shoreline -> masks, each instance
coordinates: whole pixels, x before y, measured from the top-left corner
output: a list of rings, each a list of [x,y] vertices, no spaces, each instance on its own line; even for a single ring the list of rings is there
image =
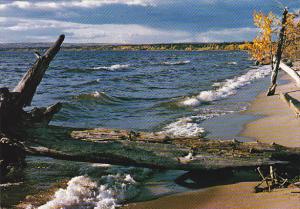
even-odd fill
[[[293,97],[300,100],[300,92],[299,87],[296,86],[291,78],[286,75],[284,75],[279,79],[288,81],[288,83],[277,86],[276,93],[274,96],[269,97],[265,96],[265,92],[260,93],[256,98],[251,104],[247,110],[241,114],[260,116],[259,118],[246,124],[243,130],[240,134],[240,136],[248,137],[256,139],[262,142],[268,143],[272,143],[274,142],[281,145],[291,147],[300,147],[300,120],[296,116],[292,109],[289,108],[286,103],[279,98],[279,93],[289,93]]]
[[[299,207],[300,201],[299,188],[292,188],[280,189],[270,192],[254,193],[253,189],[258,182],[239,182],[241,183],[213,186],[190,192],[181,193],[162,197],[151,201],[135,203],[130,203],[122,207],[122,209],[151,209],[155,208],[166,209],[185,209],[208,208],[295,208]],[[242,131],[236,136],[241,137],[246,137],[258,140],[267,143],[275,143],[291,147],[300,147],[300,119],[297,119],[293,111],[279,97],[279,93],[284,93],[288,92],[295,98],[300,100],[300,91],[291,78],[285,74],[278,79],[287,81],[287,83],[277,85],[275,96],[267,97],[265,91],[261,92],[250,104],[246,110],[240,113],[241,115],[256,116],[256,119],[251,120],[244,125]]]

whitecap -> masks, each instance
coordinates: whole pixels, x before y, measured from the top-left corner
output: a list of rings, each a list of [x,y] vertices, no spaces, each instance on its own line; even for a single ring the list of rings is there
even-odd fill
[[[120,69],[127,69],[131,66],[127,64],[116,64],[108,67],[106,66],[95,67],[92,69],[97,70],[105,70],[114,71]]]
[[[184,100],[179,102],[180,105],[187,106],[197,106],[204,102],[209,102],[222,99],[228,97],[228,96],[236,94],[237,90],[238,89],[244,86],[249,84],[253,81],[264,77],[270,74],[271,70],[271,66],[264,66],[262,67],[249,70],[245,75],[244,73],[244,75],[225,80],[216,90],[212,90],[204,91],[200,92],[197,96],[185,98]],[[213,84],[213,86],[219,85],[219,83],[217,84]]]
[[[164,65],[183,65],[187,64],[191,62],[190,60],[186,60],[184,61],[170,62],[165,62],[161,63]]]

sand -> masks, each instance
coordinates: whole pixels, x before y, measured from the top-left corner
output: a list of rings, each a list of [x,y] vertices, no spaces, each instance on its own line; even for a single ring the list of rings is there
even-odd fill
[[[156,200],[140,203],[133,203],[123,207],[123,209],[186,209],[215,208],[221,209],[224,208],[247,208],[251,209],[258,208],[282,208],[286,209],[290,208],[295,209],[300,208],[300,188],[292,188],[277,190],[272,192],[254,193],[253,189],[258,182],[242,182],[240,183],[211,187],[197,191],[163,197]],[[286,103],[279,98],[279,93],[288,93],[295,98],[300,100],[300,88],[296,86],[288,76],[284,75],[281,79],[288,81],[287,84],[279,85],[276,91],[276,95],[269,97],[265,96],[265,92],[262,92],[251,104],[247,111],[241,113],[261,116],[260,118],[245,125],[244,129],[241,133],[241,136],[251,137],[262,142],[270,143],[275,142],[275,143],[291,147],[300,147],[300,118],[296,118],[295,113],[290,109]]]
[[[300,193],[291,193],[294,192],[300,192],[300,189],[295,188],[283,189],[271,192],[253,193],[253,189],[257,182],[245,182],[229,185],[212,187],[199,191],[175,195],[170,196],[147,202],[141,203],[134,203],[124,207],[121,209],[191,209],[214,208],[219,209],[224,208],[229,209],[227,208],[251,209],[260,208],[295,209],[300,208]]]
[[[290,109],[286,103],[279,98],[279,93],[287,93],[296,99],[300,100],[300,88],[295,85],[294,82],[290,82],[287,84],[278,86],[276,91],[276,95],[269,97],[265,96],[265,92],[264,92],[257,96],[256,100],[254,100],[248,110],[243,113],[246,114],[259,115],[264,116],[257,120],[251,122],[247,124],[241,134],[243,136],[251,137],[263,142],[270,143],[274,142],[285,146],[294,147],[300,147],[300,119],[295,117],[296,116],[292,109]],[[284,79],[291,81],[288,76],[283,76],[283,80]]]

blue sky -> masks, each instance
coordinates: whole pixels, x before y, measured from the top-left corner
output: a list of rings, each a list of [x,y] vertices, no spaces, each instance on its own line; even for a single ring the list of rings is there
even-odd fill
[[[250,40],[257,34],[257,30],[253,27],[252,16],[254,10],[266,12],[272,11],[276,14],[280,15],[283,9],[283,5],[289,7],[290,11],[295,12],[300,9],[300,0],[58,0],[54,1],[42,0],[26,0],[22,1],[4,0],[0,0],[0,43],[23,42],[48,42],[54,40],[59,34],[66,33],[66,42],[73,43],[136,43],[191,42],[208,42],[241,41]]]

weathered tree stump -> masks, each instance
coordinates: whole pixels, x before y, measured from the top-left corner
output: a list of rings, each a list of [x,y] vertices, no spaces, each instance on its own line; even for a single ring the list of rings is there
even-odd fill
[[[18,166],[23,163],[23,160],[25,156],[25,149],[18,141],[19,141],[23,141],[26,137],[24,138],[25,130],[30,127],[44,126],[48,124],[56,112],[57,113],[61,108],[61,104],[58,103],[49,107],[35,108],[28,112],[24,111],[23,108],[30,105],[37,88],[41,81],[50,63],[58,52],[64,40],[65,36],[61,35],[55,43],[47,50],[43,56],[39,56],[34,64],[27,72],[12,92],[10,92],[8,88],[0,88],[0,137],[1,135],[0,144],[0,162],[1,182],[4,178],[4,177],[9,171],[11,166]],[[11,139],[15,137],[19,138],[17,142]]]
[[[47,108],[36,108],[29,112],[25,112],[23,108],[30,105],[37,88],[41,81],[50,63],[58,52],[64,40],[65,35],[61,35],[52,47],[47,50],[44,55],[39,57],[31,68],[27,72],[23,77],[19,83],[11,93],[8,88],[0,88],[0,132],[9,135],[14,135],[21,129],[38,125],[44,125],[49,123],[55,113],[59,111],[61,107],[60,103],[51,106]]]

